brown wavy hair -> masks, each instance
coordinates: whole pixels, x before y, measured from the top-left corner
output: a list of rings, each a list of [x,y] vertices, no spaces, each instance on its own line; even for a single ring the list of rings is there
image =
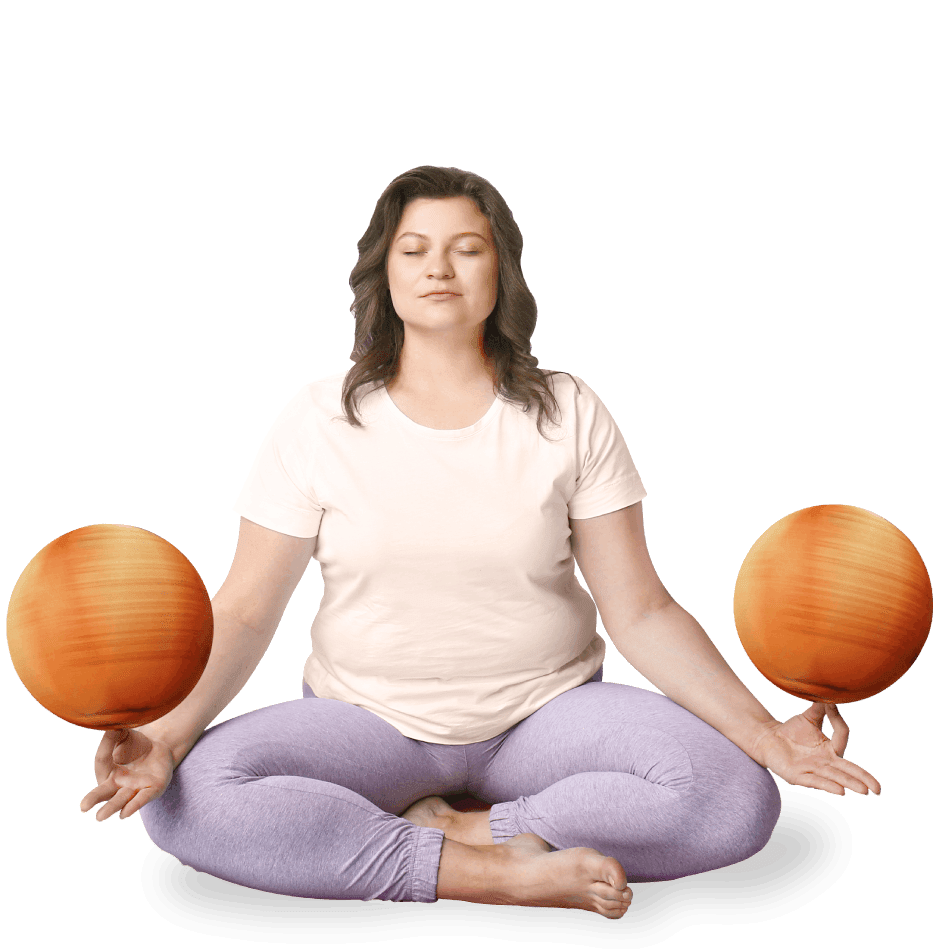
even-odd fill
[[[346,415],[338,417],[356,427],[361,427],[353,392],[366,384],[386,385],[398,374],[404,337],[404,324],[392,305],[387,274],[387,258],[389,247],[407,204],[415,198],[469,197],[489,222],[498,254],[498,288],[496,305],[484,324],[482,343],[484,357],[493,361],[495,395],[522,407],[525,414],[536,405],[538,430],[543,438],[542,413],[550,423],[560,411],[548,378],[558,372],[538,370],[538,359],[531,355],[530,340],[537,322],[537,305],[521,271],[522,235],[505,200],[485,178],[458,168],[423,165],[396,176],[378,199],[369,225],[358,244],[359,258],[348,279],[355,298],[350,308],[355,317],[355,341],[350,357],[355,364],[344,378],[341,401]]]

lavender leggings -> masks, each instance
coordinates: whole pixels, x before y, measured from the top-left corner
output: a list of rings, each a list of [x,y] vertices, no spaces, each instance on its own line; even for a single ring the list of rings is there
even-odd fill
[[[434,902],[443,831],[414,825],[397,816],[421,797],[464,792],[491,804],[490,825],[496,843],[526,831],[539,835],[555,849],[587,846],[620,860],[630,882],[669,880],[731,865],[756,854],[768,842],[780,812],[780,793],[770,773],[717,731],[663,695],[601,680],[601,668],[589,682],[565,692],[499,736],[471,744],[445,745],[410,739],[373,713],[345,702],[319,698],[304,684],[305,697],[249,712],[207,729],[176,770],[166,792],[139,812],[153,843],[193,868],[254,889],[310,898]]]

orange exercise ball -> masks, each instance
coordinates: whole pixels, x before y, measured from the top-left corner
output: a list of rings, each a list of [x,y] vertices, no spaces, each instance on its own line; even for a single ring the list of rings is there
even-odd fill
[[[777,687],[803,699],[836,703],[854,702],[878,693],[900,678],[917,658],[930,631],[933,609],[930,577],[916,548],[898,528],[878,515],[856,506],[821,505],[799,510],[777,521],[755,542],[740,568],[734,595],[735,624],[744,649],[758,670]]]
[[[126,525],[97,524],[70,531],[47,545],[29,562],[13,589],[7,616],[8,643],[14,666],[25,687],[40,704],[63,720],[92,729],[130,728],[148,723],[170,712],[192,691],[208,663],[213,635],[213,614],[207,590],[193,565],[171,544],[149,531]]]

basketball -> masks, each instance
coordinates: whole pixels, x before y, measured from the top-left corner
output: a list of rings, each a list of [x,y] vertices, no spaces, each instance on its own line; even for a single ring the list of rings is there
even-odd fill
[[[820,505],[797,511],[776,522],[753,544],[740,569],[734,592],[734,614],[737,631],[746,653],[760,672],[775,685],[798,698],[839,704],[867,698],[887,688],[906,672],[918,656],[930,631],[933,608],[930,577],[918,552],[909,539],[889,521],[863,508],[845,505]]]
[[[8,643],[15,670],[31,695],[45,708],[70,723],[93,729],[131,728],[148,723],[170,712],[192,691],[208,663],[213,637],[213,614],[207,590],[194,567],[171,543],[139,527],[98,523],[69,532],[47,545],[29,562],[13,589],[7,616]]]

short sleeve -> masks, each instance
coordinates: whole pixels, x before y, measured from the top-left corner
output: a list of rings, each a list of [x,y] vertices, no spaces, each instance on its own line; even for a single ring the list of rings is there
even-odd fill
[[[595,517],[629,506],[646,497],[646,492],[625,441],[613,417],[593,390],[580,377],[573,377],[579,383],[581,391],[578,395],[574,387],[574,397],[577,401],[576,454],[578,461],[576,488],[568,503],[569,517],[575,519]]]
[[[234,510],[245,518],[267,528],[296,537],[309,538],[317,535],[323,511],[315,495],[313,486],[314,452],[313,404],[310,387],[306,386],[291,401],[280,414],[265,439],[244,485],[234,505]]]

